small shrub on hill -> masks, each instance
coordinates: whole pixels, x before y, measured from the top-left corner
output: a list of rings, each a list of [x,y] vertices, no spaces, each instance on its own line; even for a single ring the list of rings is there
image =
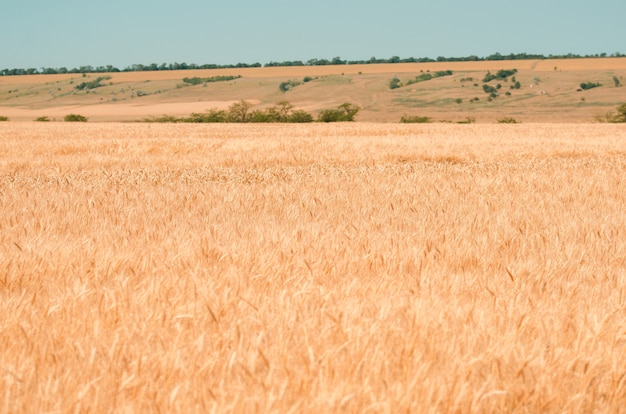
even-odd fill
[[[602,86],[600,83],[588,82],[584,82],[580,84],[580,89],[585,90],[587,90]]]
[[[75,87],[75,89],[80,90],[89,90],[105,86],[102,82],[102,81],[106,80],[111,79],[111,76],[104,76],[102,77],[98,77],[94,80],[89,82],[83,82]]]
[[[279,90],[282,92],[286,92],[291,89],[301,84],[301,82],[299,81],[291,80],[289,81],[281,82],[279,86]]]
[[[183,82],[190,85],[197,85],[216,82],[220,82],[233,80],[241,78],[239,74],[238,76],[217,76],[201,78],[202,77],[195,77],[189,78],[187,77],[183,78]]]
[[[0,122],[4,122],[9,121],[9,118],[6,116],[0,116]]]
[[[404,85],[405,86],[411,85],[412,84],[426,81],[440,77],[453,75],[453,71],[449,70],[445,70],[447,71],[437,71],[433,73],[427,72],[422,74],[411,80],[406,81]]]
[[[389,88],[393,90],[394,89],[400,88],[402,85],[400,79],[397,78],[397,77],[393,77],[389,83]]]
[[[488,71],[483,80],[484,83],[487,83],[495,79],[505,80],[509,77],[517,73],[517,69],[507,70],[501,69],[503,70],[499,70],[495,75]]]
[[[42,117],[38,117],[33,121],[38,122],[48,122],[50,121],[49,117],[45,116],[40,116]]]
[[[497,120],[497,123],[501,123],[510,124],[517,123],[519,122],[515,119],[511,117],[504,117]]]

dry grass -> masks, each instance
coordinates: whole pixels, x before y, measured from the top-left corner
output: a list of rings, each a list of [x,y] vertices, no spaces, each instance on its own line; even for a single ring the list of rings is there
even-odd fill
[[[323,125],[295,126],[96,124],[4,124],[0,130],[0,412],[623,412],[626,402],[626,215],[626,130],[616,125]]]

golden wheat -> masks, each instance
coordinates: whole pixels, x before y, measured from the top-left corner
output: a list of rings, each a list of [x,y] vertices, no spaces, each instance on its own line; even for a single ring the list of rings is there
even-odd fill
[[[626,407],[626,182],[626,130],[617,125],[273,125],[45,124],[8,123],[0,129],[0,412],[620,412]]]

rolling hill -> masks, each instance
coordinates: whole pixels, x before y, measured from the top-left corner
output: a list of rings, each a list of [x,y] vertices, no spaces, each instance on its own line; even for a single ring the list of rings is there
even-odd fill
[[[68,113],[77,113],[87,116],[92,121],[132,121],[163,115],[184,116],[214,108],[224,108],[242,99],[252,102],[255,108],[263,108],[283,100],[291,102],[295,107],[313,113],[347,102],[359,105],[362,109],[356,120],[363,122],[398,122],[403,115],[429,117],[434,121],[457,122],[469,119],[482,123],[494,122],[502,118],[512,118],[520,122],[592,122],[626,101],[626,89],[622,88],[626,74],[626,58],[599,58],[595,59],[561,59],[498,61],[414,63],[253,68],[89,74],[37,75],[0,77],[0,115],[8,117],[12,121],[30,121],[43,116],[58,120]],[[514,75],[485,82],[485,75],[516,69]],[[440,71],[451,71],[451,75],[418,82],[414,81]],[[239,78],[223,81],[209,81],[219,76]],[[394,77],[401,86],[391,90],[390,82]],[[583,83],[599,86],[586,90],[580,88]],[[201,78],[196,86],[183,80]]]

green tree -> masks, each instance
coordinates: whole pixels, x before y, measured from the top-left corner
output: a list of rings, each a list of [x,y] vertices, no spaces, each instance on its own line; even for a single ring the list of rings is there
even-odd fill
[[[67,122],[87,122],[88,120],[88,118],[82,115],[76,114],[69,114],[64,117],[64,121]]]
[[[397,78],[397,77],[393,77],[395,78],[392,78],[389,84],[389,88],[393,90],[394,89],[400,88],[402,86],[401,83],[400,79]]]
[[[617,114],[611,117],[610,122],[619,123],[626,123],[626,104],[621,104],[617,109]]]
[[[340,105],[335,109],[329,109],[321,111],[317,118],[321,122],[349,122],[354,121],[354,118],[360,109],[358,106],[350,103],[345,103]]]
[[[250,118],[250,109],[252,104],[244,100],[240,100],[240,101],[233,104],[229,107],[228,112],[227,120],[230,122],[234,122],[241,123],[249,122]]]

